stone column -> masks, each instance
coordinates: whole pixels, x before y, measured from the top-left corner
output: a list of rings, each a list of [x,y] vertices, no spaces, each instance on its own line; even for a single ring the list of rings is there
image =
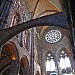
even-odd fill
[[[30,62],[30,75],[34,75],[34,29],[32,27],[31,32],[31,49]]]

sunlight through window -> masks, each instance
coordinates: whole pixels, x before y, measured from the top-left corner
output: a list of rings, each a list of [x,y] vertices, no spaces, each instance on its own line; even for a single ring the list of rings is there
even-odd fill
[[[55,71],[55,63],[53,59],[51,59],[50,64],[51,66],[50,71]]]
[[[63,57],[61,57],[60,61],[60,65],[61,69],[67,68],[65,66],[65,62]]]
[[[46,71],[51,71],[51,72],[56,70],[55,63],[55,62],[52,55],[49,53],[46,59],[47,59],[46,64]]]
[[[66,55],[65,59],[66,67],[71,67],[71,64],[69,59]],[[68,63],[67,64],[67,62],[68,62]]]
[[[50,61],[48,59],[46,62],[46,71],[50,71]]]
[[[62,74],[63,75],[73,75],[72,72],[70,60],[66,53],[64,52],[66,51],[62,51],[60,55],[60,66]]]

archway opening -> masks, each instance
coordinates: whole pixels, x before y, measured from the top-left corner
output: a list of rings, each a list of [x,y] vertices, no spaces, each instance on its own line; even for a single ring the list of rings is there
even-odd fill
[[[71,70],[73,70],[72,66],[71,61],[67,52],[63,50],[60,52],[60,64],[59,65],[61,70],[61,74],[66,74],[71,75],[69,74],[73,75],[73,71]]]
[[[57,74],[57,70],[56,66],[55,62],[56,64],[55,59],[52,53],[50,51],[48,54],[47,52],[46,61],[46,75],[52,75],[53,73],[53,75]]]
[[[25,75],[23,74],[28,75],[29,73],[29,62],[27,56],[24,55],[21,59],[20,64],[20,68],[19,75]]]
[[[11,73],[13,73],[15,75],[15,74],[18,74],[18,69],[19,69],[19,55],[18,55],[18,52],[17,49],[14,43],[10,42],[7,43],[2,47],[2,50],[1,53],[2,55],[8,56],[6,57],[7,60],[6,61],[5,60],[3,61],[3,65],[5,65],[5,66],[3,66],[3,69],[1,70],[2,73],[1,73],[2,75],[7,75]],[[10,61],[9,65],[7,65],[8,64],[8,61]],[[10,59],[8,60],[7,57]],[[0,64],[1,64],[1,63]],[[6,64],[7,63],[7,64]],[[13,69],[14,69],[14,70]]]

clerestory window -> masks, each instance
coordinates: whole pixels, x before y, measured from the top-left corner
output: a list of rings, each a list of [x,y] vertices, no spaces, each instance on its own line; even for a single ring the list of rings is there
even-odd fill
[[[46,58],[46,70],[47,74],[49,71],[50,75],[51,73],[55,73],[56,72],[56,68],[54,58],[52,55],[52,54],[49,53]]]
[[[69,58],[66,52],[65,51],[61,51],[60,56],[60,66],[62,75],[64,74],[68,74],[68,75],[72,74],[73,75],[72,72],[71,63]]]
[[[56,30],[50,30],[47,34],[46,32],[45,39],[48,43],[54,43],[58,42],[61,38],[61,36],[62,36],[60,31]]]

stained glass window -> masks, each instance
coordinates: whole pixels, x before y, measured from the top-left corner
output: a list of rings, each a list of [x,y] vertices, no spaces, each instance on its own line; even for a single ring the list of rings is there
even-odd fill
[[[46,61],[46,72],[48,73],[49,71],[49,74],[53,73],[53,75],[56,71],[56,68],[54,58],[52,55],[52,54],[49,53],[47,56]]]
[[[45,36],[46,41],[49,43],[54,43],[58,42],[61,38],[61,32],[57,30],[50,30]]]
[[[73,75],[72,72],[72,70],[70,60],[66,52],[65,51],[61,51],[60,58],[60,66],[62,74],[66,74],[71,75],[69,74]]]

